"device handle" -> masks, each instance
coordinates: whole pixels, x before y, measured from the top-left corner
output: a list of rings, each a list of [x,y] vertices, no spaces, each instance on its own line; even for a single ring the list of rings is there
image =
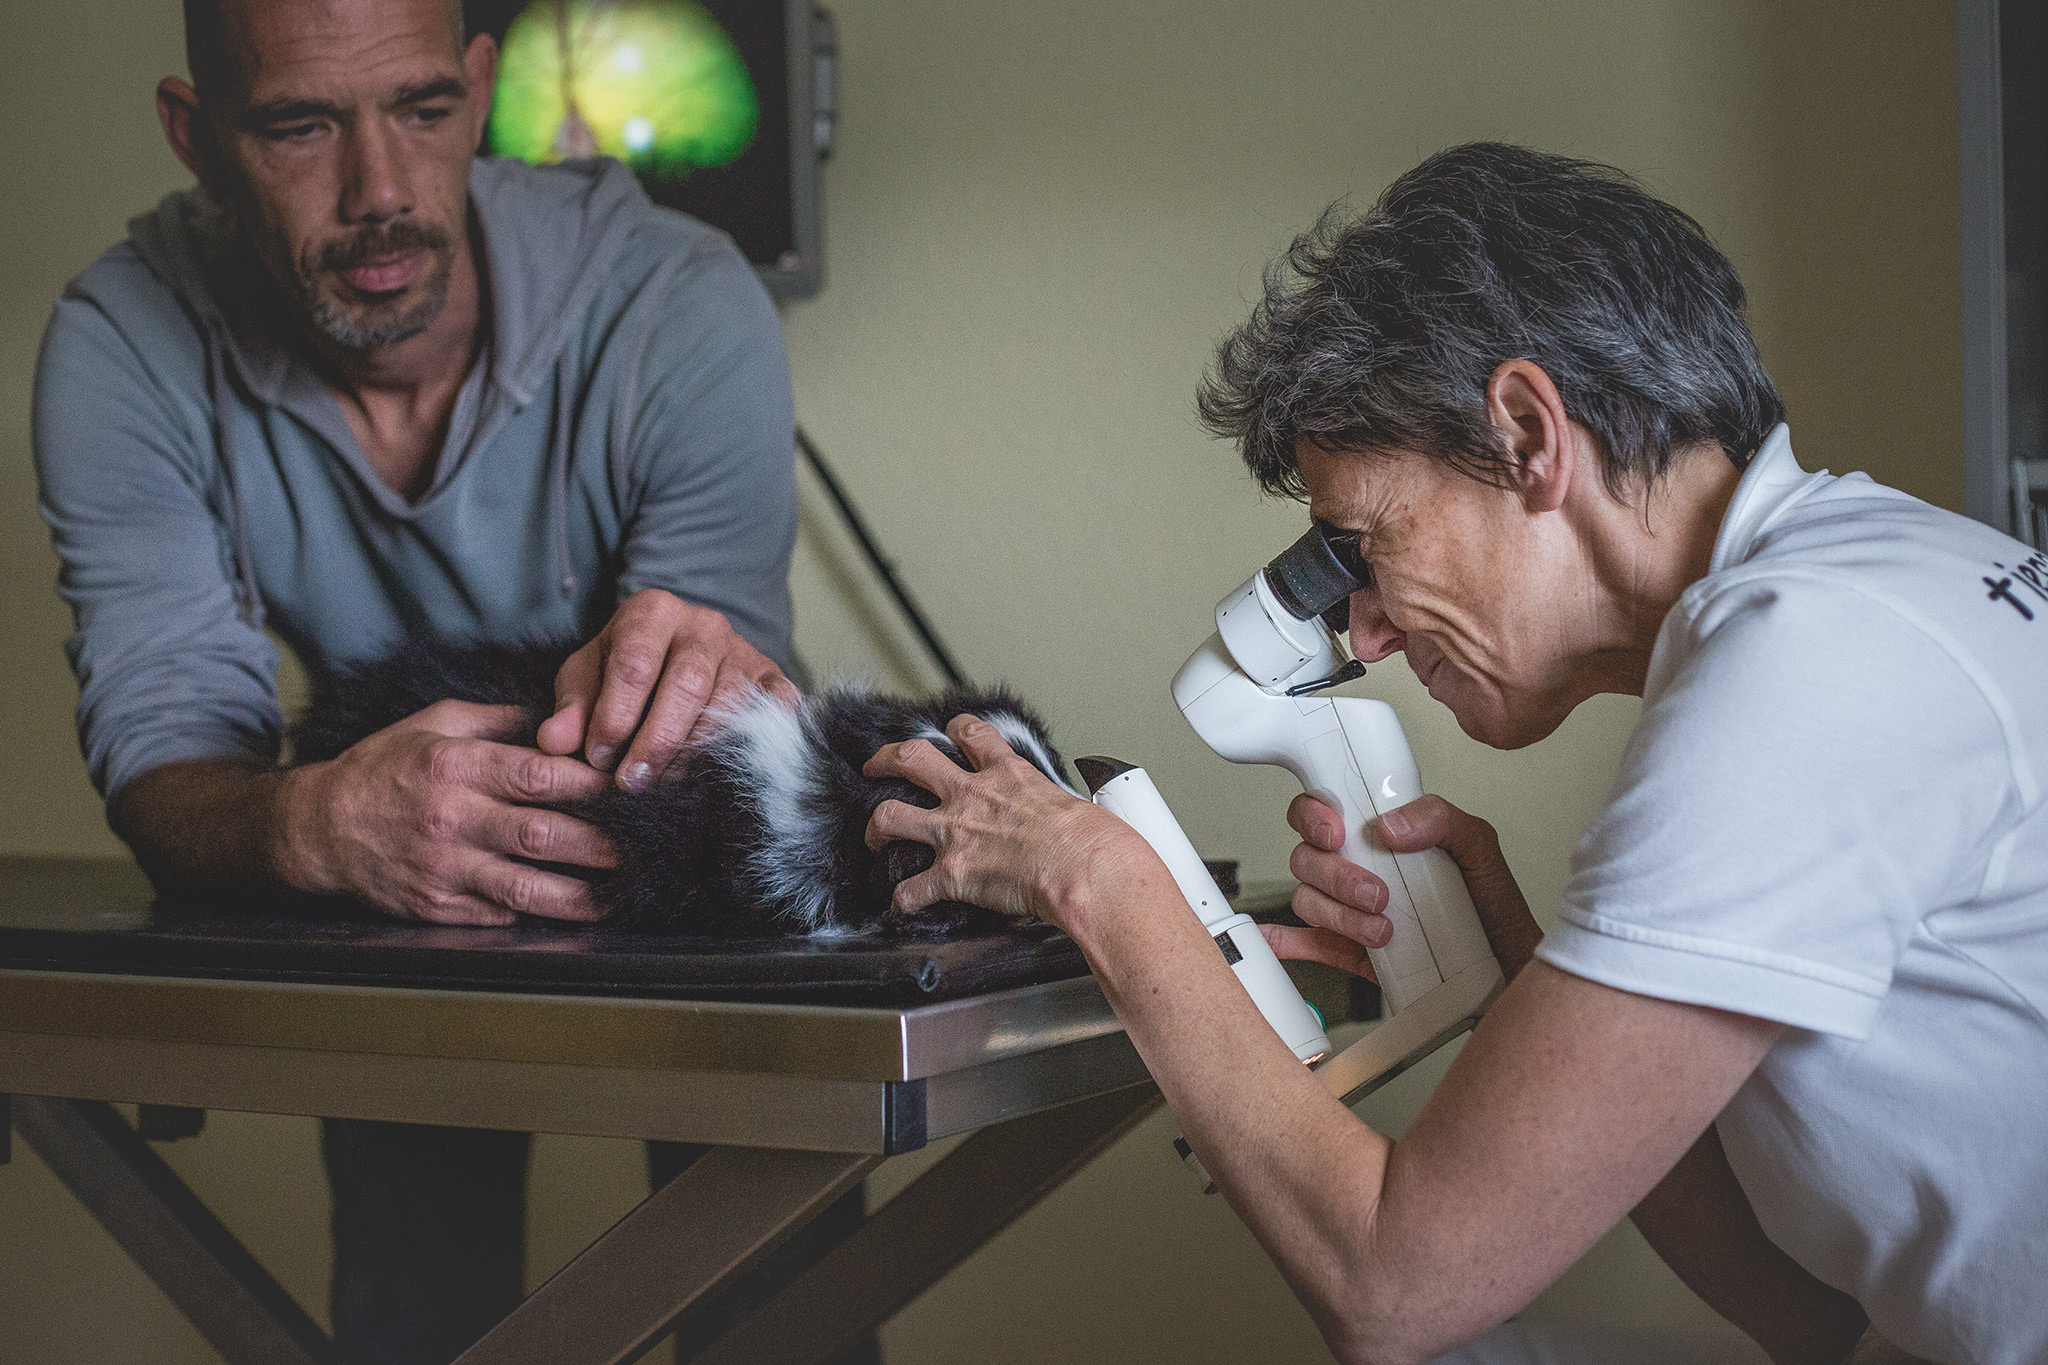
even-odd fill
[[[1311,737],[1298,745],[1290,764],[1306,790],[1338,808],[1345,835],[1342,856],[1376,874],[1389,888],[1389,901],[1384,912],[1394,928],[1386,947],[1367,950],[1376,976],[1392,1010],[1399,1011],[1444,980],[1427,928],[1416,907],[1395,854],[1380,844],[1367,827],[1378,811],[1339,707],[1379,708],[1390,721],[1392,712],[1382,703],[1356,698],[1319,698],[1304,708]],[[1375,774],[1389,767],[1381,758],[1406,756],[1405,739],[1396,751],[1379,742],[1371,760]],[[1374,734],[1373,738],[1384,742],[1385,734]]]
[[[1231,909],[1145,769],[1131,767],[1105,782],[1094,792],[1094,803],[1129,823],[1158,853],[1187,901],[1260,1011],[1298,1059],[1309,1062],[1330,1052],[1330,1045],[1319,1017],[1301,996],[1253,920]]]
[[[1441,847],[1432,847],[1418,852],[1385,854],[1393,861],[1408,902],[1426,934],[1440,978],[1447,980],[1475,965],[1492,960],[1492,951],[1460,868]],[[1408,804],[1424,795],[1422,780],[1397,715],[1387,703],[1363,698],[1332,698],[1335,713],[1375,814]]]

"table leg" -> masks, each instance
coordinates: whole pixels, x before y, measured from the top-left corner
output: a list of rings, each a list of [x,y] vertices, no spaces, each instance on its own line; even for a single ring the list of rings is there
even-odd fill
[[[756,1261],[854,1185],[880,1161],[875,1156],[722,1147],[704,1156],[642,1203],[523,1302],[521,1306],[459,1358],[457,1365],[625,1365],[649,1351],[683,1315],[730,1285]]]
[[[847,1238],[692,1361],[692,1365],[817,1365],[869,1334],[1150,1113],[1160,1100],[1156,1089],[1146,1083],[990,1127],[977,1132],[870,1217]]]
[[[108,1103],[15,1095],[11,1106],[13,1124],[26,1142],[230,1365],[341,1365],[341,1358],[327,1336]]]

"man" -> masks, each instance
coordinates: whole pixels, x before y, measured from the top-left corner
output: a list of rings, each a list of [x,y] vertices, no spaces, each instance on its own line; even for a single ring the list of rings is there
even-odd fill
[[[786,690],[791,608],[785,579],[795,528],[791,393],[777,317],[746,262],[722,234],[652,205],[616,163],[541,169],[472,159],[488,112],[496,51],[488,37],[465,41],[454,0],[185,0],[190,82],[166,78],[156,93],[165,135],[201,188],[169,197],[65,290],[47,332],[37,377],[34,453],[75,626],[67,651],[80,683],[80,741],[113,825],[161,889],[285,888],[352,895],[400,917],[464,925],[595,918],[584,884],[534,862],[603,867],[612,854],[592,828],[529,803],[648,779],[685,743],[713,696],[744,685]],[[324,1146],[335,1193],[337,1335],[353,1359],[444,1361],[510,1307],[520,1291],[525,1137],[329,1122]],[[451,701],[369,738],[333,762],[280,771],[276,655],[266,625],[314,664],[378,653],[412,630],[483,641],[594,635],[566,666],[538,754],[485,741],[499,712]]]
[[[1307,497],[1311,514],[1355,537],[1350,642],[1368,663],[1399,652],[1470,737],[1509,750],[1541,740],[1590,695],[1632,692],[1645,702],[1610,799],[1579,846],[1557,926],[1542,936],[1487,825],[1432,796],[1379,817],[1371,835],[1401,852],[1441,845],[1460,866],[1510,983],[1399,1140],[1373,1133],[1333,1100],[1266,1026],[1144,842],[1101,810],[1061,793],[971,717],[949,728],[978,771],[964,772],[923,741],[891,746],[867,770],[916,780],[941,797],[937,809],[882,804],[869,839],[919,838],[940,850],[931,870],[898,886],[901,912],[947,897],[1044,916],[1076,939],[1204,1164],[1346,1362],[1699,1362],[1696,1351],[1504,1323],[1626,1215],[1681,1277],[1777,1362],[1873,1361],[1901,1349],[1933,1361],[2010,1365],[2047,1360],[2048,1090],[2048,722],[2048,555],[1862,477],[1805,473],[1794,459],[1783,406],[1745,324],[1740,280],[1694,221],[1607,167],[1480,143],[1430,157],[1354,220],[1335,214],[1296,243],[1250,321],[1225,343],[1201,409],[1269,492]],[[1303,796],[1291,807],[1301,928],[1269,928],[1276,950],[1360,971],[1393,934],[1386,883],[1340,856],[1345,834],[1331,808]]]

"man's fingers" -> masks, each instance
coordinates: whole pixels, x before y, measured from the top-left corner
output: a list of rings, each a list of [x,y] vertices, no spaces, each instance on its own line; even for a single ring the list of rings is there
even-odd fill
[[[519,915],[570,921],[591,922],[602,918],[604,912],[595,904],[584,881],[487,854],[472,864],[469,880],[473,893]]]
[[[602,669],[602,652],[607,636],[602,634],[576,650],[559,669],[555,680],[556,710],[540,727],[537,742],[542,751],[559,755],[575,754],[583,747],[588,720],[600,686]]]
[[[957,790],[960,782],[970,776],[928,740],[914,739],[885,746],[864,765],[863,773],[870,778],[893,776],[909,780],[943,798]]]
[[[721,684],[732,685],[737,675],[722,673],[717,656],[700,642],[679,642],[672,651],[646,710],[616,771],[620,786],[640,791],[663,773],[688,741]]]
[[[517,805],[494,805],[482,820],[476,842],[492,852],[542,862],[594,868],[615,868],[619,860],[611,844],[596,827],[558,812]]]
[[[890,842],[908,840],[931,844],[934,839],[932,811],[899,801],[885,801],[875,808],[863,837],[870,850],[878,850]]]
[[[593,705],[586,738],[586,755],[591,765],[608,771],[615,767],[622,750],[636,732],[658,685],[664,680],[672,636],[635,630],[616,624],[603,660],[601,681]],[[698,678],[676,679],[677,685],[696,686],[708,697],[711,673]]]
[[[1343,822],[1338,811],[1317,797],[1304,793],[1295,797],[1288,808],[1287,823],[1308,842],[1318,848],[1333,851],[1341,848],[1345,838]]]
[[[397,912],[403,917],[434,924],[485,927],[505,927],[516,923],[519,916],[504,907],[468,894],[449,894],[422,905]]]
[[[978,772],[1004,759],[1015,757],[1015,752],[994,725],[976,716],[964,714],[953,717],[945,729],[949,737]]]
[[[1353,974],[1377,981],[1369,959],[1362,946],[1340,935],[1324,929],[1270,924],[1261,924],[1260,930],[1277,956],[1286,959],[1317,961]]]
[[[1362,911],[1330,897],[1313,886],[1301,885],[1295,889],[1291,902],[1295,914],[1311,926],[1327,929],[1371,948],[1384,947],[1392,936],[1392,923],[1386,916]]]
[[[513,705],[489,705],[445,699],[426,707],[404,724],[454,739],[491,739],[517,731],[526,717],[523,708]]]
[[[1381,878],[1343,857],[1341,853],[1327,851],[1305,843],[1296,846],[1290,857],[1290,871],[1297,880],[1362,911],[1377,913],[1385,910],[1390,898],[1388,887]]]
[[[574,758],[547,754],[517,746],[479,741],[464,747],[469,779],[464,785],[486,797],[521,805],[558,802],[593,794],[606,786],[605,774]]]

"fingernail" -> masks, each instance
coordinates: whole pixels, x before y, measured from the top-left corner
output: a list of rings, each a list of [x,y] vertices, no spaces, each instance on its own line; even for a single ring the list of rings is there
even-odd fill
[[[614,748],[607,746],[598,746],[588,750],[588,761],[593,767],[604,768],[609,766],[614,756]]]
[[[620,775],[620,784],[627,789],[635,791],[643,790],[651,781],[651,766],[642,760],[629,765]]]
[[[1410,822],[1404,814],[1397,810],[1381,814],[1378,818],[1378,823],[1383,834],[1398,838],[1405,838],[1410,832]]]

